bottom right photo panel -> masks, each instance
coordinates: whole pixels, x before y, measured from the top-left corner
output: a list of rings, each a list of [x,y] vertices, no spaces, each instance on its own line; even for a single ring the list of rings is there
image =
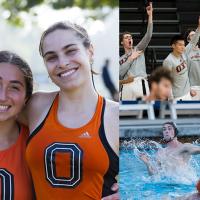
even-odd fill
[[[120,103],[120,171],[119,175],[120,197],[121,200],[200,200],[200,102],[196,101],[164,102],[156,101],[152,102],[136,101],[124,101]]]

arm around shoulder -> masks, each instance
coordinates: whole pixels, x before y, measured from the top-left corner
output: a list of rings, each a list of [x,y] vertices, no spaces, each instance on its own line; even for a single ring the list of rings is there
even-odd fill
[[[114,102],[107,99],[106,100],[106,104],[104,118],[104,124],[105,132],[107,140],[114,152],[118,155],[119,151],[119,103]]]
[[[25,108],[26,112],[27,119],[30,131],[32,131],[36,126],[37,125],[41,122],[47,113],[50,106],[57,93],[57,92],[46,93],[44,92],[37,92],[33,94],[31,98],[28,102]]]

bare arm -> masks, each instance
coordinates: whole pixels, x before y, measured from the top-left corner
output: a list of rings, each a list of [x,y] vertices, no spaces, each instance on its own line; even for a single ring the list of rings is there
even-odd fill
[[[149,6],[146,8],[148,16],[148,22],[147,31],[145,35],[136,47],[137,50],[142,50],[144,51],[148,45],[151,39],[153,31],[153,11],[152,2],[150,2],[150,6]]]
[[[183,154],[183,153],[187,153],[189,155],[187,156],[193,155],[200,154],[200,146],[194,145],[189,143],[185,143],[183,147],[183,148],[180,153]]]
[[[105,116],[104,119],[105,132],[107,140],[110,145],[110,146],[117,155],[119,155],[119,117],[119,104],[109,100],[106,100]],[[102,200],[118,200],[120,199],[119,194],[119,188],[117,183],[115,183],[111,188],[112,191],[117,192],[113,194],[102,198]],[[112,121],[109,120],[113,119],[112,120]]]
[[[147,168],[148,172],[150,176],[156,174],[156,170],[157,171],[152,165],[149,158],[146,154],[142,153],[139,155],[141,160],[143,161]]]
[[[31,133],[39,124],[40,124],[45,117],[55,97],[58,92],[44,93],[46,92],[37,92],[33,94],[31,98],[27,103],[18,117],[18,119],[17,119],[19,122],[24,124],[28,126]]]
[[[126,84],[134,81],[134,77],[128,77],[128,78],[123,80],[119,80],[120,85]]]
[[[119,153],[119,104],[115,102],[108,100],[106,100],[105,115],[104,119],[105,133],[107,140],[114,152],[118,155]]]
[[[191,144],[190,147],[191,145],[190,149],[190,153],[193,155],[198,154],[200,154],[200,146],[195,145]]]
[[[120,200],[119,191],[119,187],[117,183],[115,183],[114,185],[113,183],[112,189],[111,187],[112,191],[117,192],[115,194],[111,195],[108,196],[101,199],[102,200]]]

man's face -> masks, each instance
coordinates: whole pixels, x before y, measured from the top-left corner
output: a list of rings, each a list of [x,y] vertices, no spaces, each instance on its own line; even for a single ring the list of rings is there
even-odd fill
[[[160,82],[157,84],[157,88],[156,95],[158,100],[167,100],[170,96],[172,88],[172,84],[171,81],[165,78],[161,78]]]
[[[173,52],[175,52],[179,54],[180,54],[184,53],[185,49],[185,44],[184,40],[179,40],[174,44],[172,44]]]
[[[125,50],[126,49],[131,49],[133,45],[133,40],[131,35],[129,34],[125,34],[124,33],[123,38],[121,43]]]
[[[164,124],[163,129],[163,138],[165,141],[169,141],[173,139],[175,136],[175,132],[174,127],[170,124]]]

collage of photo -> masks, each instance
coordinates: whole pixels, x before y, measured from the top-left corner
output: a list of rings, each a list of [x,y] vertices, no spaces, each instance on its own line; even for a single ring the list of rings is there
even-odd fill
[[[120,103],[119,107],[120,125],[120,152],[119,160],[120,166],[119,177],[120,199],[125,200],[200,200],[200,2],[195,0],[189,1],[184,0],[142,1],[136,1],[122,0],[119,2],[120,14],[120,38],[119,81]]]
[[[0,200],[200,200],[200,0],[64,0],[0,0],[0,164]]]

